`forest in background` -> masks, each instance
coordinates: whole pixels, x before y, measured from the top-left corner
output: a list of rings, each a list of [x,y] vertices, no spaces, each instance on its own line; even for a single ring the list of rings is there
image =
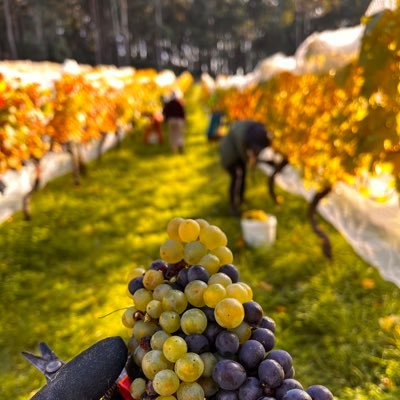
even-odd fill
[[[293,54],[300,43],[312,32],[357,25],[371,0],[63,0],[0,0],[0,59],[27,59],[35,61],[47,61],[61,62],[69,58],[84,64],[112,64],[118,66],[133,66],[139,68],[154,67],[158,69],[171,69],[177,72],[189,69],[196,77],[205,71],[213,75],[219,74],[246,73],[254,69],[258,61],[280,51],[288,55]]]

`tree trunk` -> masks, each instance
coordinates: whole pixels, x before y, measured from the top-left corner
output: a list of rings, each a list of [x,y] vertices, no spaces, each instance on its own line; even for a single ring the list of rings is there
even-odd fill
[[[15,39],[13,30],[12,17],[11,13],[9,0],[4,0],[4,12],[6,27],[8,44],[9,46],[11,59],[17,59],[18,57]]]
[[[95,62],[97,65],[101,64],[102,60],[102,56],[101,52],[102,44],[101,35],[99,27],[99,12],[97,2],[97,0],[90,0],[90,5],[89,3],[92,21],[93,31],[95,42]]]
[[[97,154],[97,159],[100,160],[101,160],[102,156],[102,152],[103,146],[107,136],[107,134],[106,132],[102,132],[100,138],[99,143],[98,141]]]
[[[128,16],[128,11],[127,0],[121,0],[119,1],[121,20],[121,32],[123,37],[126,54],[125,57],[125,65],[130,65],[131,60],[130,43],[129,21]]]
[[[157,68],[160,70],[161,68],[161,46],[162,26],[163,22],[162,11],[162,5],[160,0],[154,0],[154,7],[155,29],[155,52]]]
[[[285,166],[289,164],[287,159],[283,159],[280,163],[275,165],[275,169],[273,173],[269,176],[268,181],[268,186],[270,195],[275,204],[277,205],[278,203],[277,197],[275,191],[275,179],[277,174],[280,173]]]
[[[323,190],[315,194],[309,206],[308,211],[308,217],[310,221],[313,230],[316,234],[318,236],[322,239],[322,247],[324,255],[329,259],[332,259],[332,250],[330,241],[327,235],[321,228],[318,224],[316,215],[317,207],[320,201],[331,192],[331,187],[328,187]]]
[[[80,185],[80,174],[79,155],[77,149],[76,143],[72,141],[71,141],[67,143],[67,150],[71,157],[72,167],[73,183],[76,185]]]
[[[22,211],[24,216],[24,220],[29,221],[32,217],[30,207],[30,201],[33,193],[37,191],[39,189],[41,180],[41,170],[40,159],[33,159],[34,164],[35,168],[35,180],[33,184],[32,188],[28,193],[24,195],[22,202]]]

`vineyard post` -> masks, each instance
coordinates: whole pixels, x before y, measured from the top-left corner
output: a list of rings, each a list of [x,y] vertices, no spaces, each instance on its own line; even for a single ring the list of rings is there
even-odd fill
[[[30,208],[30,200],[32,196],[32,194],[38,190],[40,186],[41,178],[41,170],[40,159],[34,158],[32,158],[33,163],[35,168],[35,178],[34,182],[30,191],[24,195],[22,202],[22,209],[24,217],[25,220],[28,221],[32,219]]]
[[[275,168],[273,172],[268,178],[268,186],[270,195],[276,205],[278,204],[277,195],[276,197],[275,188],[275,178],[278,173],[280,173],[285,166],[288,165],[288,159],[284,158],[280,163],[276,164],[275,163]]]
[[[319,202],[331,192],[332,187],[327,187],[320,192],[316,192],[311,201],[308,208],[308,217],[311,224],[313,230],[316,234],[318,236],[322,239],[322,247],[324,255],[329,259],[332,259],[332,250],[330,241],[327,235],[317,223],[316,213]]]

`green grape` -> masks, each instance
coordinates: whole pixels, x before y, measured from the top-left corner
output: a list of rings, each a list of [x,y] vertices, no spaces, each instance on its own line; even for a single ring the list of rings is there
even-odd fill
[[[235,328],[229,330],[237,335],[239,339],[240,344],[242,344],[246,341],[250,339],[252,333],[250,325],[244,321],[241,324]]]
[[[143,349],[141,346],[139,346],[134,350],[133,354],[133,358],[136,364],[136,365],[141,366],[144,356],[148,353],[148,350]]]
[[[135,268],[129,272],[127,276],[127,280],[129,281],[135,278],[143,275],[146,271],[146,269],[141,267],[137,268]]]
[[[200,231],[200,226],[195,220],[191,219],[186,219],[179,224],[178,231],[179,236],[181,241],[186,242],[190,242],[194,241],[198,238]]]
[[[234,283],[229,285],[226,287],[226,297],[233,298],[237,300],[242,303],[244,303],[248,301],[248,293],[245,287],[242,285],[238,283]]]
[[[140,320],[135,323],[135,324],[132,330],[132,333],[134,336],[138,341],[142,338],[146,336],[151,336],[159,329],[157,324],[156,323],[151,321],[147,322],[143,321],[144,320]]]
[[[230,277],[224,273],[219,272],[210,276],[209,280],[208,281],[208,285],[216,284],[220,284],[226,288],[228,285],[232,284],[232,281]],[[154,293],[153,296],[154,298]]]
[[[204,392],[206,398],[209,398],[216,394],[219,389],[219,385],[210,377],[200,377],[198,381],[196,382],[203,388]]]
[[[150,342],[151,348],[154,350],[162,350],[165,340],[169,338],[170,336],[171,335],[163,330],[159,330],[152,335]]]
[[[186,309],[188,303],[185,294],[179,290],[171,290],[166,293],[166,294],[162,300],[162,304],[163,310],[168,311],[174,311],[178,313],[178,314],[182,314]]]
[[[171,369],[172,365],[164,356],[162,351],[158,350],[152,350],[147,352],[143,358],[141,366],[142,366],[142,370],[144,374],[148,379],[153,380],[155,375],[160,371],[167,369]]]
[[[179,314],[174,311],[165,311],[160,315],[159,319],[159,323],[163,330],[168,333],[173,333],[177,331],[180,327],[180,318]]]
[[[153,299],[152,292],[144,288],[140,288],[134,293],[133,298],[134,304],[137,309],[143,312],[147,311],[146,310],[147,304]]]
[[[219,260],[221,265],[227,264],[231,264],[233,261],[233,255],[231,251],[228,247],[224,246],[221,246],[211,250],[211,254],[215,255]]]
[[[204,368],[202,376],[205,377],[212,377],[213,371],[215,366],[217,362],[217,359],[212,352],[206,352],[206,353],[199,354],[204,364]]]
[[[136,399],[140,399],[142,395],[146,392],[146,383],[145,379],[141,378],[137,378],[133,380],[130,386],[130,392],[133,398]]]
[[[207,249],[204,244],[198,241],[194,241],[189,243],[185,244],[184,249],[184,260],[187,264],[192,265],[198,264],[202,257],[206,255],[207,253]]]
[[[156,374],[153,380],[153,387],[155,391],[159,394],[163,396],[170,396],[178,390],[180,383],[179,379],[175,372],[171,370],[162,370]]]
[[[185,340],[179,336],[171,336],[164,342],[162,350],[164,355],[166,359],[174,363],[187,352],[187,345]]]
[[[208,226],[209,226],[209,224],[206,220],[202,219],[195,219],[195,221],[199,224],[200,228],[200,233],[201,231],[201,230]]]
[[[176,373],[180,380],[184,382],[193,382],[197,380],[202,374],[204,369],[204,365],[202,360],[199,355],[195,353],[190,352],[185,354],[180,358],[176,361],[174,369]]]
[[[207,306],[211,308],[215,308],[215,307],[219,302],[220,301],[226,297],[226,291],[224,287],[220,284],[212,284],[207,287],[203,294],[203,298],[206,305]]]
[[[215,318],[217,323],[221,326],[228,329],[232,329],[238,327],[242,322],[244,318],[244,309],[242,304],[237,300],[233,298],[225,298],[218,303],[215,308],[214,313]]]
[[[218,247],[227,245],[227,238],[223,231],[219,227],[212,225],[210,225],[203,228],[200,233],[200,240],[210,251]]]
[[[183,245],[179,242],[177,240],[169,239],[162,244],[160,248],[160,255],[163,260],[169,263],[176,263],[182,260],[183,259],[184,251]]]
[[[156,287],[164,282],[164,277],[162,272],[158,270],[147,270],[143,277],[143,284],[146,289],[150,290],[154,290]]]
[[[157,399],[155,400],[177,400],[175,396],[159,396],[155,398]]]
[[[171,286],[170,285],[166,283],[161,283],[163,284],[160,284],[154,289],[153,294],[153,299],[156,300],[161,301],[168,291],[172,290]]]
[[[186,311],[181,317],[181,326],[182,330],[186,335],[195,334],[199,334],[203,333],[207,326],[207,320],[206,316],[203,311],[196,308],[194,308]]]
[[[132,335],[127,344],[128,351],[129,353],[133,353],[135,349],[139,346],[139,341]]]
[[[252,301],[253,297],[253,292],[250,286],[247,284],[243,282],[237,282],[245,288],[247,294],[245,302]]]
[[[133,328],[134,325],[136,321],[134,317],[135,313],[137,312],[137,308],[136,308],[132,306],[125,310],[122,316],[122,322],[125,327],[129,328]]]
[[[184,292],[189,303],[194,306],[197,307],[201,307],[205,306],[205,303],[203,297],[204,292],[207,288],[207,284],[204,282],[199,280],[195,280],[193,281],[188,283],[185,288]]]
[[[199,262],[199,264],[203,266],[208,272],[211,275],[217,273],[220,267],[220,262],[218,258],[214,255],[209,253],[204,256],[203,256]]]
[[[177,392],[177,399],[180,400],[204,400],[205,396],[204,392],[202,388],[197,382],[189,383],[182,382],[179,387],[178,391]]]
[[[152,300],[147,304],[146,309],[146,311],[149,316],[154,319],[158,319],[160,316],[162,312],[162,305],[160,301],[156,300]]]
[[[184,219],[180,217],[177,217],[170,220],[167,225],[167,233],[170,239],[176,240],[178,241],[180,240],[178,232],[179,225],[184,221]]]

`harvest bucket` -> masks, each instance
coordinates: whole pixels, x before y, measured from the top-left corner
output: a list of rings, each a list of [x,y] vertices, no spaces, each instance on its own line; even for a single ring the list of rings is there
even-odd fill
[[[272,245],[276,238],[276,232],[277,220],[275,216],[269,215],[267,220],[263,221],[251,219],[241,218],[241,225],[244,241],[250,246],[255,247],[267,245]]]

